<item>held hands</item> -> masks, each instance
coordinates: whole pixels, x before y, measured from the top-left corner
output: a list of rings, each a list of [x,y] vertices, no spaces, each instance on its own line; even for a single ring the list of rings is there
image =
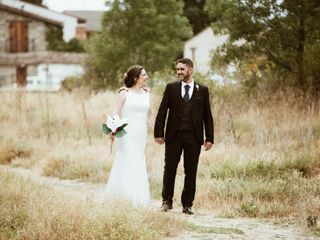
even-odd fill
[[[213,145],[214,144],[210,142],[206,142],[205,141],[204,146],[205,151],[207,151],[211,149]],[[164,138],[160,137],[161,138],[155,138],[155,141],[159,144],[161,145],[164,144],[165,140],[164,142]]]
[[[214,144],[210,142],[206,142],[202,145],[204,146],[204,150],[206,151],[211,149],[213,145]]]
[[[210,142],[206,142],[202,145],[204,146],[204,150],[207,151],[211,149],[213,145],[214,144]],[[156,143],[161,144],[159,145],[164,144],[164,138],[155,138]]]
[[[164,144],[165,140],[164,142],[164,138],[160,137],[161,138],[155,138],[155,141],[159,144],[161,145]]]

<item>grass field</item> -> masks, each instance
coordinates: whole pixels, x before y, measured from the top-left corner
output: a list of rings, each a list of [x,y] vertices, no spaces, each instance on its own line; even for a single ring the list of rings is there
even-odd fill
[[[89,199],[80,200],[76,196],[63,192],[58,192],[46,185],[36,184],[15,175],[2,172],[0,186],[0,239],[135,239],[157,239],[172,235],[181,230],[184,223],[175,220],[171,217],[148,210],[139,210],[129,206],[126,202],[120,202],[109,204],[109,206],[98,204]]]
[[[294,218],[303,220],[310,216],[320,216],[320,111],[316,104],[307,104],[301,99],[288,95],[280,96],[266,100],[250,101],[236,91],[225,93],[213,91],[212,100],[215,123],[215,144],[213,150],[201,153],[199,167],[195,208],[203,208],[223,216],[276,217]],[[99,183],[106,182],[115,150],[110,154],[110,141],[102,132],[101,124],[111,110],[116,94],[109,91],[97,94],[90,94],[80,91],[72,93],[63,92],[55,93],[27,93],[19,90],[18,92],[0,92],[0,100],[2,104],[0,111],[0,163],[32,169],[46,176],[54,176],[63,179],[80,179],[84,181]],[[150,127],[146,155],[150,185],[153,198],[160,199],[163,165],[164,147],[155,144]],[[178,205],[183,182],[183,169],[180,163],[177,177],[174,204]],[[153,94],[152,108],[157,110],[161,96]]]

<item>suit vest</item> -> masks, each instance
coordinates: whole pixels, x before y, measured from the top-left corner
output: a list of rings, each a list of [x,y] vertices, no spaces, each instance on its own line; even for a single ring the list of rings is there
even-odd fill
[[[181,108],[180,117],[180,123],[179,130],[182,131],[182,130],[193,131],[192,115],[193,97],[191,97],[191,99],[187,102],[185,102],[181,97],[180,104]]]

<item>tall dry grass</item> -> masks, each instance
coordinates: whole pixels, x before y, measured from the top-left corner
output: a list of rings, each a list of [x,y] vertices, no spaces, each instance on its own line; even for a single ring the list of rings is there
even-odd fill
[[[0,170],[0,239],[106,239],[159,239],[168,236],[172,236],[182,230],[183,222],[176,221],[170,216],[148,210],[139,210],[129,206],[126,202],[109,203],[108,207],[97,203],[88,198],[79,198],[79,195],[74,195],[69,193],[57,191],[45,185],[33,183],[26,179],[4,172]]]
[[[229,227],[211,227],[201,226],[186,222],[185,220],[177,220],[172,216],[144,208],[138,209],[133,207],[124,200],[120,200],[109,202],[99,202],[94,196],[81,192],[67,192],[60,190],[56,190],[47,185],[33,182],[26,178],[20,177],[14,174],[6,172],[1,169],[0,174],[0,239],[116,239],[130,239],[137,240],[162,239],[168,237],[174,236],[185,230],[196,233],[213,234],[235,234],[240,235],[245,234],[240,229]]]
[[[237,90],[214,90],[212,98],[215,127],[215,145],[213,150],[201,153],[199,165],[195,206],[214,211],[225,216],[256,216],[261,217],[280,216],[300,216],[319,215],[320,211],[320,116],[319,105],[305,104],[304,100],[289,94],[253,101],[249,100]],[[114,154],[109,153],[110,141],[102,133],[101,124],[111,110],[116,93],[108,92],[90,95],[82,92],[45,94],[41,93],[1,93],[0,125],[0,163],[30,168],[45,175],[96,182],[106,182]],[[164,146],[160,146],[155,143],[150,128],[146,156],[152,196],[160,199],[163,167]],[[183,181],[183,169],[180,163],[176,184],[175,205],[179,204]],[[152,109],[157,110],[161,96],[153,95]]]

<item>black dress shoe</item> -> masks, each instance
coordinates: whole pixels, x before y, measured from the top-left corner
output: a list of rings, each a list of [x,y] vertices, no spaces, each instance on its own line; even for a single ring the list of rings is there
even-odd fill
[[[194,214],[191,207],[183,207],[182,212],[189,215],[193,215]]]
[[[165,201],[163,204],[162,202],[161,211],[163,212],[167,212],[169,210],[173,209],[173,206],[169,204],[168,205]]]

